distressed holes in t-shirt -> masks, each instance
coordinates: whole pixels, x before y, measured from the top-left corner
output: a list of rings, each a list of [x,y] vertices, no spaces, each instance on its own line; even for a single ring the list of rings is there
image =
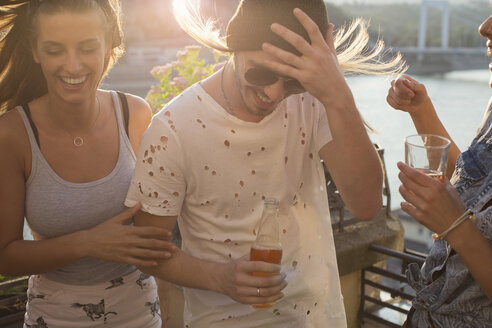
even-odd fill
[[[275,315],[280,315],[280,311],[278,309],[274,309],[273,312]]]
[[[174,192],[173,195],[177,197],[179,196],[179,192]]]
[[[154,197],[157,198],[158,198],[158,192],[154,192]]]
[[[297,261],[293,261],[292,264],[292,266],[295,270],[298,264],[298,262]]]
[[[208,166],[204,166],[204,170],[209,170],[209,167]]]
[[[150,156],[147,160],[148,163],[151,164],[153,163],[153,158],[151,157]]]
[[[237,132],[235,130],[231,130],[231,133],[235,134]]]
[[[174,177],[175,175],[175,173],[171,172],[171,176]]]
[[[195,120],[200,124],[202,124],[202,121],[199,119]]]
[[[142,187],[140,182],[138,185],[138,186],[140,193],[144,194],[143,193]]]
[[[310,160],[311,159],[313,159],[313,155],[311,152],[309,155]]]
[[[285,163],[286,165],[288,161],[288,157],[286,155],[285,159]]]
[[[164,114],[165,116],[170,117],[170,112],[168,111],[167,110]]]
[[[174,125],[172,125],[170,126],[172,130],[176,131],[176,129]]]
[[[216,171],[212,171],[211,174],[215,176],[217,173]]]
[[[239,183],[241,187],[244,187],[244,183],[245,185],[244,181],[241,180]]]
[[[310,314],[310,310],[308,310],[307,313],[308,316]]]
[[[227,139],[226,141],[225,139],[224,144],[226,147],[230,147],[230,143]]]
[[[258,194],[255,192],[253,192],[253,196],[256,196]]]
[[[148,176],[152,176],[150,177],[154,176],[154,174],[151,170],[148,174],[150,175]]]
[[[306,135],[303,131],[302,136],[304,139],[306,136]]]
[[[234,193],[236,194],[234,195],[236,199],[240,196],[239,195],[238,193]]]
[[[267,198],[264,196],[262,196],[262,200],[265,200]]]
[[[254,171],[253,169],[251,172],[252,175],[255,175],[256,173],[255,169]]]
[[[175,123],[171,120],[168,120],[169,125],[170,124],[171,124]]]
[[[202,98],[199,96],[197,96],[198,100],[201,101],[202,101]]]
[[[298,309],[297,308],[297,304],[294,304],[294,310]]]
[[[144,157],[147,157],[148,155],[148,150],[146,150],[144,154]]]
[[[160,166],[162,167],[159,168],[162,173],[164,171],[164,167]]]
[[[251,156],[251,154],[253,153],[249,152],[248,151],[247,156]]]
[[[162,141],[160,142],[167,142],[168,140],[169,139],[165,136],[161,136],[160,140]]]
[[[267,149],[265,147],[261,147],[261,151],[265,151]]]
[[[227,238],[229,239],[224,240],[224,243],[230,243],[231,241],[231,239]]]
[[[204,125],[203,123],[202,128],[204,128],[205,130],[206,127],[205,123]]]
[[[152,153],[155,153],[155,147],[152,145],[150,145],[150,149]]]
[[[283,229],[283,233],[286,234],[287,230],[285,229]]]
[[[305,144],[305,140],[301,140],[301,144],[304,145]]]
[[[302,181],[299,188],[300,190],[303,186],[303,182]]]

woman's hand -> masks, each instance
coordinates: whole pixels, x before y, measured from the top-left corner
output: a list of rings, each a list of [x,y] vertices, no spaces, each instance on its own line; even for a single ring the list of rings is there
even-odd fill
[[[87,241],[84,256],[97,258],[108,261],[127,263],[135,266],[150,267],[157,266],[157,260],[167,259],[171,257],[176,246],[168,241],[172,233],[168,230],[156,227],[138,227],[128,224],[136,213],[140,210],[141,204],[138,204],[133,207],[128,209],[116,216],[102,223],[91,229],[84,231],[84,237]]]
[[[224,265],[217,276],[219,280],[215,283],[218,285],[218,291],[238,302],[245,304],[263,304],[277,301],[285,295],[281,292],[287,285],[285,278],[285,274],[280,273],[280,265],[258,261],[248,261],[249,255],[243,257],[236,261]],[[271,276],[253,276],[252,272],[261,272],[265,274],[271,274]]]
[[[397,167],[400,169],[399,178],[402,184],[399,189],[400,193],[406,201],[401,203],[402,210],[414,218],[430,230],[439,234],[450,227],[455,220],[465,212],[465,207],[454,187],[449,182],[446,178],[441,182],[424,174],[413,168],[403,163],[399,162]]]
[[[414,79],[407,75],[403,75],[396,80],[391,81],[391,87],[389,88],[386,100],[389,105],[394,108],[400,110],[413,114],[423,108],[425,103],[430,101],[425,86]]]

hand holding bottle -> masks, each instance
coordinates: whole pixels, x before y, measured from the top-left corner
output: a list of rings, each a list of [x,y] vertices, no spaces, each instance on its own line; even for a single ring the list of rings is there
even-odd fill
[[[282,247],[279,238],[279,223],[277,218],[279,201],[272,198],[267,198],[264,202],[264,207],[256,239],[251,248],[250,259],[252,261],[260,261],[277,264],[281,264],[282,254]],[[274,301],[270,303],[260,304],[252,304],[257,309],[267,309],[274,305]],[[272,273],[262,272],[253,272],[252,276],[272,276]],[[260,288],[257,288],[257,296],[261,297],[261,292]]]

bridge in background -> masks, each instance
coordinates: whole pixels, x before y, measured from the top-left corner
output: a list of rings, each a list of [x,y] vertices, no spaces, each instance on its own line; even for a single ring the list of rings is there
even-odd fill
[[[402,53],[407,61],[410,65],[410,69],[413,73],[428,74],[444,72],[455,70],[480,69],[488,67],[488,60],[485,55],[485,47],[471,48],[453,48],[449,47],[449,36],[451,13],[449,0],[422,0],[421,4],[418,37],[418,44],[413,47],[406,47],[394,48],[394,50]],[[427,16],[429,8],[436,8],[442,12],[441,19],[441,42],[440,47],[428,47],[426,44],[426,37],[428,16]],[[476,13],[470,10],[463,10],[457,15],[453,15],[453,19],[458,20],[473,29],[477,29],[483,18],[478,16]]]

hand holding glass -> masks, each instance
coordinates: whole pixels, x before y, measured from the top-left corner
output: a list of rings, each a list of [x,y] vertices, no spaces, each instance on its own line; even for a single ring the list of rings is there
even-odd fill
[[[441,136],[429,134],[419,134],[415,135],[412,135],[405,138],[405,163],[411,167],[417,169],[423,173],[440,181],[443,182],[447,164],[450,146],[450,140]]]

